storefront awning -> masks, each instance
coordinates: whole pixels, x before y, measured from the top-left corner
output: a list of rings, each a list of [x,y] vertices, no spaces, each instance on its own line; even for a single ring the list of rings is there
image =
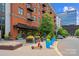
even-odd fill
[[[34,30],[39,30],[35,27],[31,27],[24,24],[19,23],[15,25],[14,26],[14,27],[23,29]]]

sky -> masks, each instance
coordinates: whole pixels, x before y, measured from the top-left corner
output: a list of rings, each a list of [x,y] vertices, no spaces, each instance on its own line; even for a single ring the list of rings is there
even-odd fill
[[[79,26],[79,3],[51,3],[51,5],[54,9],[56,14],[58,14],[64,12],[68,10],[77,10],[77,23]]]

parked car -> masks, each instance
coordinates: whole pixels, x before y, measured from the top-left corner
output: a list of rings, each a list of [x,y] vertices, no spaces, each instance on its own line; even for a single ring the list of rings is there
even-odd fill
[[[59,39],[63,39],[64,37],[62,35],[58,35],[57,39],[58,38]]]

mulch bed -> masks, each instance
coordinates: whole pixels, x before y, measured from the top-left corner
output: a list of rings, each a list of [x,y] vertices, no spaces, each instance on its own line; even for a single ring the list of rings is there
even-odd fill
[[[5,42],[1,43],[0,44],[0,50],[14,50],[22,46],[22,43],[14,42],[9,42],[11,43],[7,42],[3,43]]]

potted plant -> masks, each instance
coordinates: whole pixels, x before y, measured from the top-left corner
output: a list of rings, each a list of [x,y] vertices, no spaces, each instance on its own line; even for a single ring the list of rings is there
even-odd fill
[[[9,40],[9,35],[7,34],[4,35],[5,39],[5,40]]]
[[[26,42],[33,43],[34,41],[34,36],[30,35],[26,37]]]

